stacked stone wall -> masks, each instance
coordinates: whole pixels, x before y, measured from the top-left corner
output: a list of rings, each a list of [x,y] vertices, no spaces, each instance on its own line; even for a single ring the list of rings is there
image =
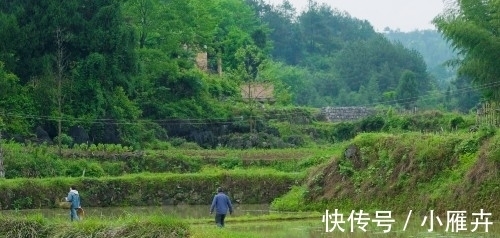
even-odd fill
[[[374,114],[376,113],[375,109],[371,108],[363,107],[325,107],[321,109],[321,113],[324,118],[331,122],[335,122],[348,121],[360,119]]]

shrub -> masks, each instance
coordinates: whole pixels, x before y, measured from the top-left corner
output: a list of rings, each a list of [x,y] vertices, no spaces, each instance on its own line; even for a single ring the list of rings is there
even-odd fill
[[[368,117],[363,119],[360,123],[360,127],[361,131],[366,132],[377,132],[381,130],[384,127],[385,123],[385,119],[380,116],[370,116]]]
[[[225,169],[232,169],[242,167],[243,163],[244,162],[240,159],[236,158],[224,158],[218,160],[218,166]]]
[[[126,166],[125,162],[121,161],[117,162],[112,162],[104,161],[101,166],[105,174],[109,176],[118,176],[123,175],[126,170]]]
[[[469,138],[462,141],[461,142],[458,146],[458,152],[462,154],[469,153],[474,153],[478,151],[479,147],[479,142],[477,139],[473,138]]]
[[[305,143],[305,142],[304,138],[300,135],[290,135],[286,140],[287,143],[292,144],[299,147],[304,145]]]
[[[481,128],[480,126],[478,134],[479,136],[479,140],[482,141],[482,140],[490,138],[496,134],[497,128],[491,125],[481,125]]]
[[[339,141],[345,141],[353,138],[358,134],[356,126],[352,123],[348,122],[343,122],[336,125],[333,131],[333,136]]]
[[[92,163],[86,163],[86,167],[84,169],[84,175],[88,177],[100,177],[105,175],[105,173],[103,169],[99,163],[95,162],[90,162]]]
[[[66,174],[67,176],[74,177],[86,176],[89,177],[100,177],[105,175],[104,169],[101,166],[98,162],[89,162],[82,159],[78,160],[70,161],[67,161],[68,165],[69,163],[68,168]]]
[[[182,138],[175,137],[177,138],[171,138],[170,140],[170,144],[175,147],[178,147],[185,143],[186,143],[186,139]]]
[[[4,163],[5,167],[5,178],[28,177],[32,178],[41,177],[49,177],[60,176],[65,174],[66,166],[64,162],[56,156],[47,153],[43,151],[37,150],[27,153],[22,150],[20,151],[9,151],[5,153]]]
[[[169,142],[157,140],[155,140],[150,143],[146,144],[145,147],[146,149],[157,150],[167,150],[171,148],[172,146],[173,145]]]
[[[454,117],[454,118],[450,120],[450,126],[452,130],[456,130],[460,128],[464,125],[465,121],[462,116],[458,116]]]
[[[61,144],[66,146],[68,147],[73,146],[73,138],[69,136],[68,135],[63,133],[62,135],[61,133]],[[55,144],[58,144],[59,138],[59,136],[56,136],[53,141],[54,141]]]

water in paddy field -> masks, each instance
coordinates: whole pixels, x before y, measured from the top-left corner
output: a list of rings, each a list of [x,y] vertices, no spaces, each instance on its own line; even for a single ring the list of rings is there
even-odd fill
[[[254,234],[260,234],[264,237],[294,237],[298,238],[303,237],[315,238],[320,237],[350,237],[357,238],[378,237],[382,238],[405,237],[417,237],[421,238],[426,237],[441,237],[439,238],[450,237],[500,237],[500,224],[495,222],[489,226],[489,232],[483,230],[479,229],[475,232],[470,232],[471,226],[467,231],[451,232],[445,232],[446,226],[440,227],[435,227],[433,231],[428,231],[429,227],[421,226],[421,221],[408,224],[405,230],[398,224],[393,225],[391,231],[384,233],[383,228],[374,226],[369,224],[364,231],[355,226],[352,232],[351,232],[349,223],[345,223],[344,231],[337,229],[326,233],[325,224],[321,222],[321,217],[316,220],[312,219],[289,221],[281,221],[261,223],[256,223],[250,222],[246,224],[238,223],[228,223],[227,229],[252,232]],[[398,216],[396,219],[406,219]]]
[[[337,222],[332,222],[334,217],[329,217],[328,223],[323,220],[323,215],[319,214],[317,218],[286,220],[265,220],[253,219],[248,221],[237,218],[242,216],[251,217],[272,214],[275,219],[281,215],[286,216],[292,213],[270,211],[268,204],[239,204],[235,206],[233,215],[227,215],[225,228],[240,233],[247,233],[258,236],[267,237],[307,237],[311,238],[322,237],[352,237],[356,238],[375,237],[383,238],[388,237],[438,237],[442,238],[455,237],[500,237],[500,222],[487,220],[492,224],[485,225],[485,220],[478,220],[477,229],[472,232],[475,227],[475,218],[470,216],[462,219],[455,218],[455,223],[451,222],[448,225],[446,216],[440,216],[439,222],[435,215],[433,220],[429,215],[412,214],[408,220],[408,215],[392,215],[393,222],[382,221],[377,225],[375,214],[364,214],[367,216],[355,216],[349,219],[350,214],[345,213],[341,219],[337,216]],[[86,217],[100,218],[105,219],[130,216],[142,216],[163,214],[181,218],[197,218],[210,219],[214,217],[209,212],[210,205],[178,205],[176,206],[137,207],[85,208]],[[65,209],[36,209],[32,210],[8,211],[0,211],[0,214],[8,215],[41,214],[47,218],[67,218],[69,211]],[[192,224],[192,229],[200,229],[216,225],[208,223]],[[389,232],[383,232],[390,226],[386,225],[391,223]],[[488,233],[484,230],[488,226]]]
[[[159,206],[137,207],[84,207],[86,217],[101,218],[111,218],[131,216],[144,215],[144,216],[162,214],[182,218],[208,218],[212,217],[209,213],[210,205],[177,205],[173,206]],[[234,211],[233,216],[238,216],[249,215],[253,216],[269,214],[269,204],[238,204],[234,206]],[[64,217],[68,216],[69,209],[55,208],[57,209],[40,209],[20,210],[16,211],[12,210],[8,210],[0,211],[0,214],[42,214],[45,218]]]

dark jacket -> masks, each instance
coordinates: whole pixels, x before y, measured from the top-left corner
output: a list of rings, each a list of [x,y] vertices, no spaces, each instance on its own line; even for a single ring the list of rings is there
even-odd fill
[[[80,199],[79,194],[77,190],[70,190],[66,199],[69,202],[71,202],[71,208],[75,208],[74,209],[81,207],[80,203]]]
[[[228,196],[222,192],[220,192],[214,196],[210,211],[211,214],[214,210],[215,208],[216,214],[227,214],[228,210],[231,214],[233,211],[233,210],[231,202]]]

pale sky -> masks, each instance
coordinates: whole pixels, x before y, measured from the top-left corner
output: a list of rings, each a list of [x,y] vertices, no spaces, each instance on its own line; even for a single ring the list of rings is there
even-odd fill
[[[385,27],[406,32],[416,30],[435,29],[434,25],[431,23],[432,19],[444,10],[444,4],[443,0],[314,0],[320,4],[325,3],[335,9],[348,12],[351,17],[357,18],[363,20],[368,20],[375,30],[381,32]],[[288,0],[296,9],[298,14],[307,7],[308,0]],[[279,5],[284,1],[282,0],[266,0],[269,4]]]

